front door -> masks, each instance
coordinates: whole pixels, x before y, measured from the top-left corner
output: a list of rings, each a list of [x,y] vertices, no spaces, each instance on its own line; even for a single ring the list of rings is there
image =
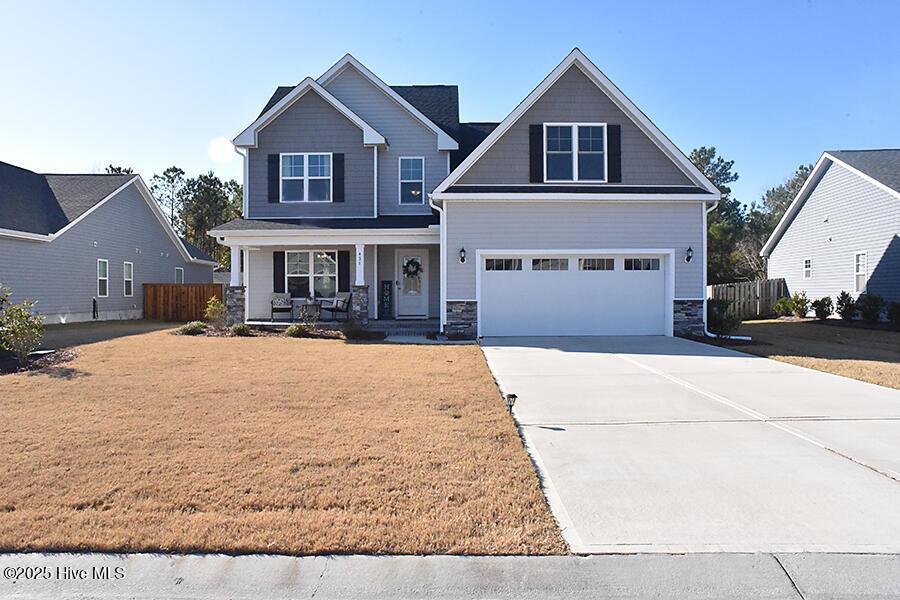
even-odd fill
[[[428,249],[414,249],[412,250],[397,250],[396,257],[397,318],[428,318]]]

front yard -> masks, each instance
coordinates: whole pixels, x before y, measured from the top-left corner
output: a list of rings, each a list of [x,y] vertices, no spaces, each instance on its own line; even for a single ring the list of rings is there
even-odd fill
[[[747,345],[738,344],[733,346],[738,350],[798,365],[889,387],[900,389],[900,332],[860,328],[845,326],[837,322],[763,320],[743,322],[737,334],[752,336],[754,343]]]
[[[70,550],[266,553],[390,553],[557,554],[567,550],[540,490],[537,478],[478,347],[350,344],[341,341],[275,338],[190,338],[159,331],[77,347],[76,360],[43,371],[0,376],[0,447],[5,463],[0,473],[0,551]]]

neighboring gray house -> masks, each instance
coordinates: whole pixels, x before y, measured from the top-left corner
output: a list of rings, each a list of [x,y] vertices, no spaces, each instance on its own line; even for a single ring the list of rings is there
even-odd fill
[[[160,210],[139,175],[89,175],[39,174],[0,161],[0,284],[11,289],[13,302],[27,299],[37,301],[35,311],[45,316],[46,323],[61,323],[100,319],[129,319],[142,317],[142,283],[207,283],[212,281],[212,270],[216,263],[199,250],[178,237]]]
[[[900,149],[878,150],[830,151],[824,153],[762,250],[761,255],[768,259],[768,278],[784,278],[790,293],[803,291],[811,300],[827,296],[834,300],[842,290],[856,296],[864,292],[882,297],[887,301],[900,302]]]
[[[269,322],[273,297],[288,293],[297,304],[352,291],[356,318],[434,318],[445,331],[479,335],[666,335],[703,332],[706,273],[706,215],[720,198],[718,190],[605,75],[576,48],[500,123],[460,123],[455,86],[388,86],[349,54],[317,79],[307,78],[295,87],[279,88],[259,117],[233,141],[244,157],[244,216],[209,232],[232,250],[231,295],[242,295],[246,322]],[[244,272],[236,261],[243,251]]]

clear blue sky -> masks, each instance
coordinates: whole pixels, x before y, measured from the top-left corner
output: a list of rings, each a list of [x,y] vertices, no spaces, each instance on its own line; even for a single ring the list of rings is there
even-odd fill
[[[741,179],[734,187],[736,196],[747,203],[791,174],[800,163],[815,161],[823,149],[900,147],[900,2],[851,0],[670,2],[433,2],[49,2],[0,0],[0,91],[0,160],[44,172],[99,172],[109,162],[131,166],[147,178],[174,163],[191,174],[212,169],[222,176],[240,178],[240,162],[210,157],[209,142],[222,136],[231,139],[256,116],[274,88],[319,75],[348,51],[391,84],[459,84],[462,120],[501,120],[575,45],[579,47],[686,152],[699,145],[715,145],[723,156],[734,160]]]

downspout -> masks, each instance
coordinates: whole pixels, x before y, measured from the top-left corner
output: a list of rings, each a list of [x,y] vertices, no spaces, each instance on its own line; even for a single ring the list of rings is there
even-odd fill
[[[443,335],[446,324],[446,229],[444,209],[436,204],[433,199],[431,194],[429,194],[429,206],[440,214],[440,243],[439,241],[440,254],[439,260],[440,270],[440,330]]]
[[[704,257],[703,288],[704,292],[703,309],[703,331],[705,336],[710,338],[736,340],[739,341],[752,341],[751,336],[735,336],[715,334],[709,331],[707,327],[707,305],[708,295],[707,291],[708,247],[708,238],[707,215],[717,208],[719,201],[717,200],[712,206],[705,210],[703,217],[704,233],[705,238],[704,249]]]

